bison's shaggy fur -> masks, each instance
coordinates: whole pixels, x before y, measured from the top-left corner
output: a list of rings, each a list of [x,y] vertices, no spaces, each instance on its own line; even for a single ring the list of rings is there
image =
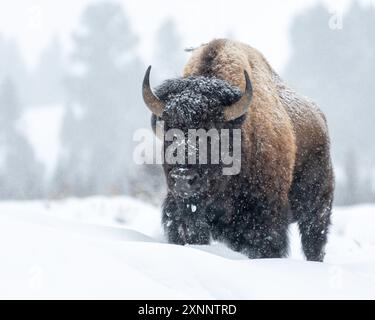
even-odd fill
[[[163,223],[169,242],[181,244],[192,243],[207,244],[211,237],[226,242],[232,249],[246,253],[250,258],[285,257],[288,251],[288,225],[296,220],[299,225],[304,253],[309,260],[322,261],[330,220],[333,191],[333,175],[330,157],[328,130],[324,116],[314,103],[290,90],[258,51],[247,45],[227,40],[215,40],[195,50],[185,68],[183,78],[166,81],[155,93],[167,104],[162,116],[168,126],[177,128],[200,127],[242,128],[242,157],[241,172],[234,176],[222,176],[219,170],[210,172],[211,188],[206,192],[187,199],[178,198],[169,190],[163,209]],[[253,98],[248,112],[236,120],[223,122],[223,108],[238,99],[245,88],[244,69],[249,74],[253,89]],[[166,164],[164,168],[167,176],[172,166]]]

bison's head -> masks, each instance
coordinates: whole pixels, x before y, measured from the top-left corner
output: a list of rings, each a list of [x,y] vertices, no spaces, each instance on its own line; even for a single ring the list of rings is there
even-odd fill
[[[244,76],[246,80],[246,91],[242,94],[239,88],[232,86],[229,82],[213,77],[193,76],[168,80],[156,89],[155,94],[151,90],[149,80],[151,66],[145,74],[143,85],[143,97],[146,104],[153,114],[152,121],[154,132],[158,131],[157,127],[159,123],[163,123],[165,161],[163,166],[167,180],[169,190],[175,197],[184,198],[198,197],[199,195],[206,194],[212,195],[225,187],[225,183],[229,178],[223,176],[222,171],[225,161],[223,162],[221,150],[222,148],[223,132],[229,133],[229,141],[232,141],[234,129],[240,128],[251,102],[252,94],[252,87],[248,74],[244,71]],[[168,146],[184,144],[184,152],[178,161],[168,161],[168,158],[175,156],[179,151],[172,149],[176,153],[168,154]],[[214,159],[212,152],[220,145],[219,159]],[[201,138],[206,138],[206,147],[199,142]],[[206,163],[201,161],[202,153],[206,153]],[[229,144],[230,153],[233,151],[233,145]],[[197,134],[193,139],[191,133],[195,131]],[[170,133],[175,136],[176,132],[181,134],[171,138]],[[184,141],[175,142],[177,138]],[[196,161],[192,161],[195,157]]]

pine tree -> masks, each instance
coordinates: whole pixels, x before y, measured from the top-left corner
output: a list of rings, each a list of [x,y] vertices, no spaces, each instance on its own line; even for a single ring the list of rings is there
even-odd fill
[[[20,103],[24,104],[29,103],[31,95],[30,80],[30,76],[27,67],[17,43],[14,39],[2,37],[0,33],[0,83],[4,81],[9,77],[17,84],[17,89],[20,101]]]
[[[32,80],[30,84],[32,88],[32,95],[31,99],[33,105],[39,105],[56,103],[60,103],[63,101],[64,93],[63,87],[64,69],[62,53],[62,48],[59,37],[55,34],[46,48],[42,51],[37,65],[32,75]]]
[[[1,164],[0,167],[0,197],[3,199],[25,199],[41,197],[43,189],[43,167],[35,158],[33,149],[17,127],[18,122],[21,112],[20,106],[15,88],[11,80],[8,78],[1,83],[0,92],[0,122],[1,120],[0,131]]]
[[[62,138],[65,153],[61,159],[58,171],[60,176],[59,181],[66,176],[69,186],[65,184],[63,189],[72,190],[74,194],[82,196],[99,193],[104,194],[123,193],[127,191],[129,173],[132,169],[132,138],[134,130],[140,127],[146,127],[148,123],[146,110],[142,103],[140,90],[144,69],[136,55],[137,38],[130,26],[121,6],[113,3],[106,2],[88,6],[82,16],[81,25],[73,35],[74,45],[73,61],[75,69],[79,71],[67,78],[68,100],[68,112],[64,120]]]

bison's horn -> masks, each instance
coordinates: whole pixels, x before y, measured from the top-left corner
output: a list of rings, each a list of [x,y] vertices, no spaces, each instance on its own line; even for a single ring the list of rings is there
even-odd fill
[[[248,74],[245,70],[244,73],[246,84],[245,92],[244,93],[240,100],[229,106],[224,110],[224,118],[228,121],[233,120],[245,114],[249,107],[251,102],[252,98],[253,91],[251,82]]]
[[[151,68],[151,66],[149,66],[145,74],[145,76],[143,82],[142,90],[143,96],[144,101],[148,108],[157,116],[161,116],[162,113],[164,109],[164,103],[155,96],[151,89],[149,80]]]

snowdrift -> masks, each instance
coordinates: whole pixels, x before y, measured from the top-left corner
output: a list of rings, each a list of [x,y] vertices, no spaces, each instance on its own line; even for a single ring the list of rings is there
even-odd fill
[[[76,199],[47,202],[0,202],[0,298],[47,298],[160,299],[306,299],[346,299],[375,299],[375,206],[360,206],[334,209],[333,224],[327,248],[327,255],[324,263],[306,262],[300,251],[299,236],[295,226],[291,226],[291,253],[289,259],[248,260],[245,256],[227,249],[224,244],[214,243],[209,246],[177,246],[166,243],[161,232],[159,210],[136,200],[124,197],[116,198],[94,197],[80,200]]]

